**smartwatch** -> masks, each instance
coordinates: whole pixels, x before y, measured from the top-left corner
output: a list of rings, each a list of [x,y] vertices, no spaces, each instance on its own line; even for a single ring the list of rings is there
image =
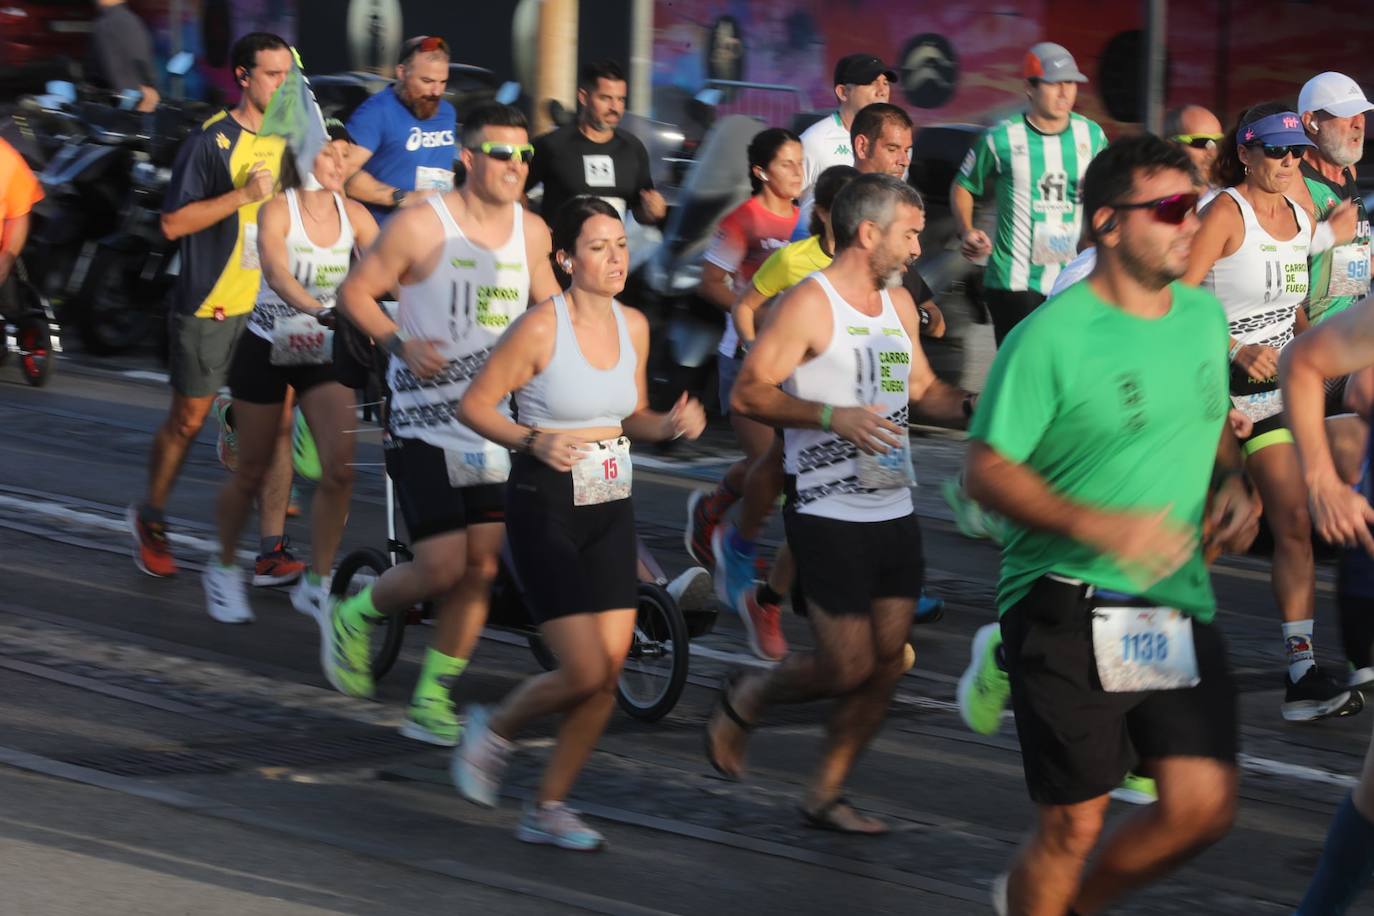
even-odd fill
[[[393,206],[397,208],[401,206],[407,193],[406,191],[399,188],[393,190],[392,194]]]

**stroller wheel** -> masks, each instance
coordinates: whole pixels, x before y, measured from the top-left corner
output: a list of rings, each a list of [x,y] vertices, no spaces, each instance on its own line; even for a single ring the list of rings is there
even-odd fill
[[[20,360],[20,366],[27,381],[33,386],[42,386],[47,383],[55,367],[53,354],[51,333],[45,315],[28,315],[16,320],[16,336]]]

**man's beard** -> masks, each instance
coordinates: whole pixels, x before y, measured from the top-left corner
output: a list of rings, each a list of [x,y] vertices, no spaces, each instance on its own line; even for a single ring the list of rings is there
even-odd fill
[[[1124,270],[1143,287],[1151,291],[1157,291],[1180,279],[1183,274],[1182,269],[1176,272],[1170,269],[1162,260],[1152,264],[1134,254],[1127,245],[1121,245],[1115,251]]]
[[[420,120],[429,120],[435,116],[441,99],[415,96],[411,96],[403,90],[399,95],[400,99],[405,106],[409,110]]]
[[[902,268],[906,261],[898,260],[894,263],[892,259],[882,257],[876,252],[869,258],[869,266],[876,289],[892,289],[902,285],[904,272]]]
[[[1325,159],[1343,168],[1356,164],[1362,157],[1363,151],[1362,145],[1349,140],[1335,140],[1333,134],[1324,134],[1319,132],[1316,136],[1317,147]]]

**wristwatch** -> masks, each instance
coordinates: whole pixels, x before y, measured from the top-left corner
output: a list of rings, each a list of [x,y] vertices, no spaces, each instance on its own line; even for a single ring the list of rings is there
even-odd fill
[[[392,194],[393,206],[397,207],[401,206],[407,193],[405,190],[397,188],[393,190]]]

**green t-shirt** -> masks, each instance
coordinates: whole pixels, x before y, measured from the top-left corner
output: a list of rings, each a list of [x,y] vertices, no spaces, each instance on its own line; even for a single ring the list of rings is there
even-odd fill
[[[1154,321],[1131,316],[1099,299],[1086,279],[1046,302],[1013,330],[997,353],[970,428],[970,437],[983,441],[1007,459],[1032,469],[1061,497],[1098,508],[1147,512],[1172,506],[1171,517],[1200,531],[1207,493],[1227,407],[1227,322],[1222,304],[1209,292],[1175,282],[1170,313]],[[1051,572],[1115,591],[1141,595],[1162,606],[1175,607],[1207,623],[1215,613],[1214,597],[1200,548],[1179,571],[1143,591],[1110,559],[1073,540],[1013,525],[1004,549],[998,604],[1003,613],[1026,595],[1035,579]]]
[[[1312,198],[1318,220],[1325,219],[1344,199],[1354,199],[1357,209],[1357,231],[1352,242],[1323,252],[1311,254],[1309,258],[1309,292],[1306,304],[1307,314],[1312,323],[1319,323],[1341,313],[1368,291],[1370,275],[1370,254],[1371,240],[1370,221],[1352,175],[1346,170],[1346,181],[1343,186],[1333,183],[1305,161],[1299,169]],[[1351,291],[1344,295],[1333,295],[1333,285],[1337,293],[1343,289]]]
[[[998,219],[993,248],[984,279],[986,288],[1015,291],[1033,291],[1048,295],[1061,268],[1076,256],[1082,215],[1081,183],[1089,162],[1108,144],[1101,126],[1077,114],[1071,114],[1068,128],[1057,134],[1042,134],[1023,113],[990,127],[969,150],[955,181],[978,199],[994,185]]]

